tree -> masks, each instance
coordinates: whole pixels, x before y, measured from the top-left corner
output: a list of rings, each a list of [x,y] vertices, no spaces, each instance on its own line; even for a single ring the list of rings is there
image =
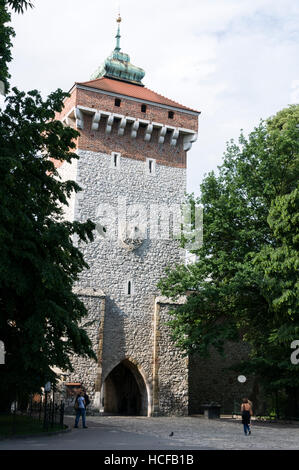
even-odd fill
[[[18,13],[22,13],[29,8],[33,8],[33,4],[29,1],[25,0],[0,0],[0,84],[3,83],[3,92],[6,94],[9,90],[9,80],[10,76],[8,70],[8,65],[12,58],[11,51],[12,45],[11,40],[15,35],[13,28],[7,25],[11,20],[11,15],[8,10],[8,6],[14,11]]]
[[[7,409],[12,401],[39,390],[48,381],[55,383],[56,379],[53,366],[63,369],[72,369],[70,357],[74,353],[96,359],[91,343],[84,329],[80,328],[80,321],[87,313],[83,304],[71,290],[83,268],[88,268],[79,249],[74,245],[74,237],[84,242],[92,241],[95,225],[89,220],[85,223],[68,222],[63,219],[63,206],[68,204],[68,197],[81,188],[73,181],[61,182],[52,160],[71,162],[77,156],[74,152],[78,132],[55,120],[55,114],[63,109],[63,100],[69,95],[59,90],[53,93],[44,101],[36,90],[25,93],[14,88],[6,100],[6,109],[0,112],[0,242],[1,254],[0,277],[0,339],[4,341],[6,352],[6,364],[0,366],[0,410]],[[18,13],[31,6],[31,2],[23,0],[0,0],[0,79],[5,83],[6,93],[9,89],[8,63],[11,59],[11,38],[15,32],[7,24],[10,20],[9,6]]]
[[[239,145],[232,141],[228,145],[218,177],[212,172],[206,176],[201,186],[201,196],[195,202],[203,206],[204,233],[204,245],[197,251],[198,261],[195,265],[179,267],[173,271],[168,270],[165,278],[160,281],[159,286],[163,294],[172,297],[189,292],[186,304],[172,312],[171,326],[174,339],[186,353],[208,354],[211,345],[222,353],[226,341],[246,341],[251,347],[250,359],[242,367],[252,372],[261,373],[269,390],[277,390],[287,386],[298,387],[298,369],[290,363],[290,338],[298,333],[298,305],[295,300],[298,279],[295,246],[287,245],[287,241],[296,238],[295,225],[290,220],[298,221],[298,210],[293,199],[297,193],[299,170],[299,106],[292,105],[266,121],[262,121],[246,139],[242,133],[239,139]],[[283,330],[289,332],[283,347],[279,339]],[[278,218],[279,211],[284,206],[283,221]],[[277,265],[277,256],[281,263]],[[287,258],[291,253],[292,259]]]
[[[37,90],[26,94],[14,88],[12,95],[8,97],[6,110],[0,113],[0,239],[1,255],[0,278],[0,337],[5,341],[6,355],[6,365],[0,367],[0,393],[2,397],[8,395],[12,398],[17,394],[39,391],[41,386],[48,381],[55,382],[55,375],[51,367],[56,366],[62,369],[71,369],[70,354],[76,353],[96,358],[86,333],[79,325],[79,321],[87,313],[83,304],[72,291],[72,287],[82,269],[87,267],[80,250],[73,245],[73,235],[86,242],[93,239],[94,224],[90,221],[84,223],[63,221],[63,208],[72,192],[80,189],[76,183],[71,181],[61,182],[51,159],[69,162],[78,157],[70,150],[75,148],[76,131],[55,120],[55,112],[60,112],[63,106],[63,99],[68,95],[58,90],[43,101]]]
[[[262,376],[267,390],[277,392],[282,390],[286,391],[285,415],[294,417],[299,415],[298,397],[299,385],[298,367],[290,362],[290,346],[293,341],[299,339],[299,258],[298,254],[299,242],[299,192],[297,188],[289,194],[277,197],[273,202],[269,213],[268,222],[275,239],[275,243],[265,247],[252,258],[252,270],[253,276],[258,285],[263,296],[267,301],[269,312],[271,316],[267,324],[267,335],[264,334],[267,340],[266,347],[260,346],[257,350],[251,367]],[[256,342],[251,341],[254,347]]]

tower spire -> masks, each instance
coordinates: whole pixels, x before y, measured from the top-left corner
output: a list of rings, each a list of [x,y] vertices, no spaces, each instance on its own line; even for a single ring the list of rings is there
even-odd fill
[[[120,14],[120,12],[118,12],[118,16],[116,22],[117,20],[118,26],[118,28],[116,38],[117,39],[116,44],[115,51],[119,52],[121,48],[120,47],[120,37],[121,39],[120,30],[120,24],[122,20]]]
[[[142,68],[134,66],[130,61],[130,58],[128,54],[121,52],[120,41],[121,36],[120,31],[120,24],[122,20],[120,15],[120,11],[118,9],[118,15],[116,21],[118,25],[116,37],[116,45],[114,49],[110,55],[98,69],[91,77],[91,80],[93,80],[104,77],[111,78],[132,83],[143,86],[142,81],[143,77],[145,76],[145,72]]]

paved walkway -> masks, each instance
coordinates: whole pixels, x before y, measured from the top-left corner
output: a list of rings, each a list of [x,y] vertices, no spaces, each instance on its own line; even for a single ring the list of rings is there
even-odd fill
[[[218,420],[207,420],[202,417],[156,417],[158,418],[105,416],[103,417],[87,417],[87,423],[88,429],[72,429],[71,432],[54,436],[47,436],[31,438],[0,441],[0,450],[22,449],[51,450],[123,450],[127,449],[134,450],[227,450],[299,450],[299,426],[295,424],[278,425],[252,423],[252,436],[244,436],[241,422],[222,419]],[[66,417],[66,423],[73,427],[74,417]]]

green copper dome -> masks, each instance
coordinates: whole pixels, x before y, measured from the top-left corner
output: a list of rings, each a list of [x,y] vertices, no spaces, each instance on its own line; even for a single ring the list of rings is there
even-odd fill
[[[117,20],[118,24],[118,29],[116,37],[117,41],[115,49],[95,73],[91,76],[91,80],[97,79],[103,77],[112,78],[144,86],[141,82],[145,75],[145,71],[141,68],[138,67],[131,64],[129,55],[124,53],[120,51],[120,24],[121,20],[120,15]]]

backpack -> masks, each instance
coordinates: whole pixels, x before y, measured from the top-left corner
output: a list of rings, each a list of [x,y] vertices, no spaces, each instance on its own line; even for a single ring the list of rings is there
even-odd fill
[[[88,395],[86,395],[84,396],[86,408],[90,403],[90,401]]]

